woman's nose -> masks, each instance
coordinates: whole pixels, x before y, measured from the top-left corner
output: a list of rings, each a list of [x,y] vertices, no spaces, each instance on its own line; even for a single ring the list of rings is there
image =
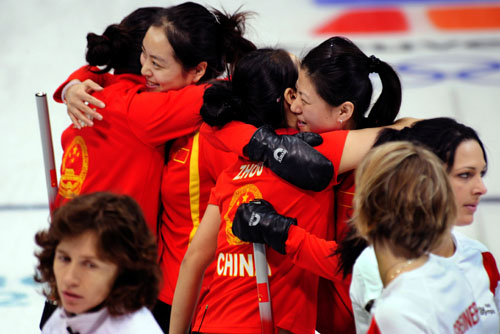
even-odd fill
[[[71,265],[67,266],[64,276],[64,281],[66,285],[74,285],[78,283],[80,276],[78,272],[77,264],[69,264]]]
[[[141,74],[146,77],[151,75],[151,73],[150,69],[148,65],[148,62],[144,62],[141,68]]]
[[[487,190],[487,188],[482,177],[481,176],[478,180],[478,181],[475,188],[475,192],[479,194],[479,195],[483,195],[486,194]]]
[[[292,103],[290,107],[291,112],[295,114],[297,114],[301,113],[301,111],[299,99],[296,98]]]

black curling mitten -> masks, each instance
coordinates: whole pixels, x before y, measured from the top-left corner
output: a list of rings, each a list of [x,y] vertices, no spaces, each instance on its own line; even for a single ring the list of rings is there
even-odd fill
[[[320,191],[326,188],[332,179],[334,172],[334,168],[332,163],[320,153],[312,147],[322,143],[322,139],[320,135],[313,133],[301,133],[294,135],[277,135],[270,125],[265,125],[257,129],[245,149],[246,153],[250,160],[257,161],[261,161],[275,173],[280,177],[296,186],[306,190]]]
[[[263,199],[255,200],[248,203],[241,204],[238,208],[234,218],[232,228],[233,234],[243,241],[267,244],[281,254],[286,254],[285,247],[286,240],[288,239],[288,232],[291,225],[297,225],[296,219],[287,217],[277,214],[271,204]]]

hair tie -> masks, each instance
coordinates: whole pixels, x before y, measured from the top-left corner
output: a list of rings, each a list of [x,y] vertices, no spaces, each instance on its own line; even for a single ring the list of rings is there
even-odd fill
[[[381,62],[380,61],[376,56],[372,55],[369,58],[369,73],[378,73],[378,68]]]

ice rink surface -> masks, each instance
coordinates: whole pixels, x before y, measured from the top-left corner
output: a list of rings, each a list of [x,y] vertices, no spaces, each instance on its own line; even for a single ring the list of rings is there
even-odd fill
[[[248,22],[247,36],[259,46],[280,46],[300,55],[330,36],[341,35],[349,37],[369,55],[373,54],[396,67],[400,74],[404,89],[401,116],[423,117],[450,116],[476,129],[486,146],[489,159],[489,169],[485,181],[489,189],[477,212],[474,225],[463,229],[464,233],[483,241],[500,260],[499,224],[500,205],[500,1],[398,1],[258,0],[198,1],[231,12],[239,8],[257,13]],[[36,231],[47,226],[48,208],[38,121],[34,93],[42,91],[48,94],[56,163],[61,162],[60,134],[69,123],[64,106],[51,101],[51,95],[60,83],[75,69],[83,64],[86,44],[85,36],[89,32],[101,33],[108,24],[118,22],[131,11],[141,6],[169,6],[180,1],[58,0],[7,0],[2,3],[0,24],[2,51],[0,55],[0,100],[2,107],[0,114],[0,266],[0,333],[37,333],[43,301],[32,279],[35,261],[33,236]],[[378,86],[378,78],[374,77],[374,84]]]

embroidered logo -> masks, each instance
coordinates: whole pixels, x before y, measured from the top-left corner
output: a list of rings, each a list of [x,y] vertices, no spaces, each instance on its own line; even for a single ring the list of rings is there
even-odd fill
[[[61,178],[58,192],[62,197],[70,199],[80,194],[84,182],[88,171],[88,166],[89,162],[87,146],[84,140],[81,136],[76,136],[67,148],[63,156],[61,170]]]
[[[227,210],[224,214],[223,218],[225,222],[225,227],[226,237],[228,244],[233,245],[239,245],[248,244],[248,242],[243,242],[232,233],[232,226],[234,217],[237,210],[240,204],[249,202],[255,199],[262,198],[262,194],[256,186],[252,184],[247,184],[237,189],[235,192],[234,192]]]

